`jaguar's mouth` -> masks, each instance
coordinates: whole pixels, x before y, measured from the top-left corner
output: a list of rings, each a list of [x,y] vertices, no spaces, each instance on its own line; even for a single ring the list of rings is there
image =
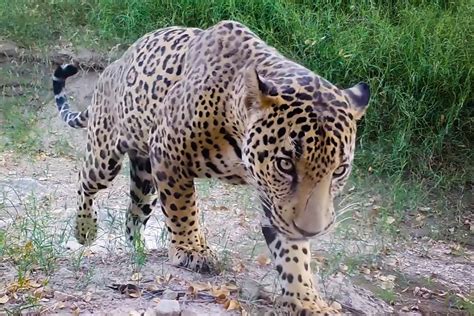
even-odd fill
[[[300,228],[297,225],[293,220],[292,222],[294,227],[296,231],[302,235],[304,237],[309,238],[317,236],[321,234],[324,230],[322,231],[310,232]]]

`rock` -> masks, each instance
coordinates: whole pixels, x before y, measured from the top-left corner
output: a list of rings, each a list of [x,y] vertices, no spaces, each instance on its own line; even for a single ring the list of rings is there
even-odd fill
[[[63,48],[56,51],[52,52],[49,57],[51,61],[57,64],[69,63],[73,57],[74,55],[73,51],[65,48]]]
[[[360,313],[366,315],[370,315],[389,314],[393,313],[393,308],[382,300],[377,298],[369,291],[354,285],[349,279],[342,274],[336,274],[323,282],[318,282],[318,284],[324,284],[324,290],[319,292],[326,295],[326,299],[332,298],[341,303],[345,307],[347,307],[353,313]]]
[[[143,316],[156,316],[157,314],[154,308],[151,307],[149,308],[144,312]]]
[[[272,296],[268,294],[272,292],[272,291],[267,289],[260,283],[254,280],[250,279],[245,279],[247,280],[244,280],[241,286],[240,293],[241,297],[245,299],[250,301],[258,299],[267,299]]]
[[[178,293],[170,289],[166,289],[163,293],[162,295],[162,299],[172,300],[176,300],[178,296]]]
[[[200,314],[194,311],[188,307],[182,310],[184,311],[181,312],[181,316],[199,316]]]
[[[13,42],[9,41],[0,41],[0,57],[17,57],[20,51],[20,50],[17,45]]]
[[[75,296],[59,291],[54,291],[54,293],[53,295],[56,300],[64,302],[70,300],[75,299]]]
[[[67,241],[66,245],[66,249],[74,251],[80,250],[79,249],[83,246],[76,241],[78,240],[72,239],[71,239]]]
[[[89,68],[99,70],[101,70],[105,68],[107,64],[106,58],[99,54],[83,47],[79,47],[78,49],[77,47],[77,52],[73,57],[73,61],[78,64],[83,68]]]
[[[122,306],[123,307],[121,307],[107,311],[101,314],[100,312],[99,315],[110,316],[137,316],[144,315],[143,312],[142,312]],[[82,312],[81,315],[83,314]]]
[[[180,305],[178,301],[174,300],[163,299],[161,300],[160,300],[156,307],[153,308],[153,310],[154,314],[149,314],[149,316],[155,315],[158,316],[179,316],[181,311]]]

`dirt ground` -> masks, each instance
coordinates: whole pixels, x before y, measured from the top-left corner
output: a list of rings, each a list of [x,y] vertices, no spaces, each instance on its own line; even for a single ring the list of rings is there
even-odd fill
[[[13,144],[0,152],[0,264],[0,314],[84,314],[138,315],[148,310],[148,315],[154,315],[169,300],[178,302],[181,315],[258,315],[270,309],[279,286],[259,227],[260,209],[250,187],[226,185],[212,180],[199,180],[197,186],[203,224],[211,246],[218,254],[221,271],[218,275],[202,275],[168,265],[166,248],[167,240],[161,213],[155,212],[146,230],[146,247],[131,249],[125,244],[123,231],[124,214],[128,201],[128,169],[126,164],[112,187],[100,193],[97,203],[100,215],[100,232],[98,240],[90,247],[81,247],[70,233],[76,202],[76,180],[85,141],[85,131],[69,129],[58,117],[49,85],[52,68],[46,59],[32,59],[15,51],[0,58],[0,106],[21,97],[26,103],[18,106],[25,111],[35,111],[30,132],[37,136],[36,149],[32,152]],[[378,211],[384,200],[383,196],[373,195],[363,188],[348,185],[347,192],[338,202],[345,219],[333,234],[312,241],[314,264],[320,290],[327,300],[337,302],[347,315],[468,315],[473,312],[474,257],[472,234],[468,227],[464,244],[432,239],[423,229],[429,208],[421,207],[418,215],[411,220],[419,225],[404,234],[405,238],[396,238],[382,229],[393,224],[393,217],[381,215]],[[82,64],[85,70],[67,82],[67,91],[75,107],[82,109],[88,104],[98,73],[86,66],[101,65],[95,58],[82,50]],[[0,111],[0,142],[9,137],[7,127],[15,127]],[[68,51],[52,58],[69,58]]]

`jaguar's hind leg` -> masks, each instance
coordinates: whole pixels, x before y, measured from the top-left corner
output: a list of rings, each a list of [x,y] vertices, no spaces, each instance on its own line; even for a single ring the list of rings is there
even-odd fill
[[[157,197],[151,173],[151,166],[149,158],[136,155],[130,155],[130,196],[131,200],[127,211],[126,220],[126,236],[128,241],[131,242],[136,238],[141,238],[145,226],[151,214],[153,208],[157,202]]]
[[[81,170],[79,174],[78,205],[78,209],[76,217],[75,236],[79,243],[84,244],[89,244],[93,242],[97,235],[97,211],[94,207],[94,200],[97,193],[101,190],[107,188],[112,181],[120,171],[124,154],[119,149],[117,145],[118,141],[114,138],[112,133],[107,137],[99,130],[94,131],[94,128],[89,128],[87,148],[86,156]]]

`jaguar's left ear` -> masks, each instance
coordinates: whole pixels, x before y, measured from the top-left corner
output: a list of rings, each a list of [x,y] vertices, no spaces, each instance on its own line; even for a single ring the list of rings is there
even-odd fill
[[[370,89],[367,83],[361,82],[350,88],[343,90],[343,92],[349,100],[352,110],[354,116],[356,120],[360,120],[364,115],[366,111],[370,98]]]
[[[257,110],[265,108],[270,105],[271,101],[270,92],[270,85],[262,79],[254,68],[250,68],[252,69],[247,69],[244,75],[245,95],[245,106],[250,110],[255,109]]]

